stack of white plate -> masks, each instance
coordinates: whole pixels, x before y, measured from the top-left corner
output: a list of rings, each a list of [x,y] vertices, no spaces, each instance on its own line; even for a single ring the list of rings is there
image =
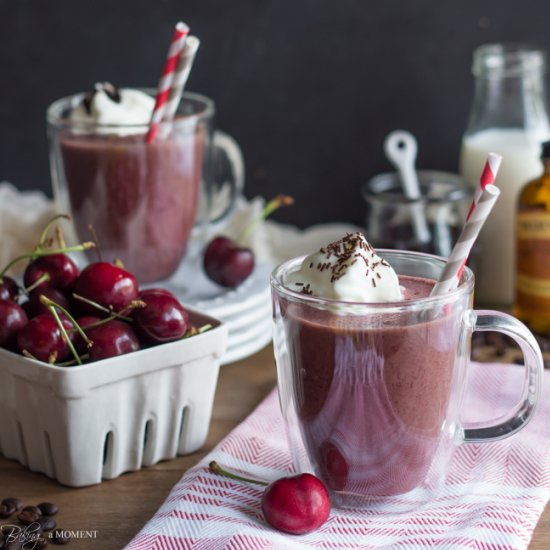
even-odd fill
[[[221,362],[225,364],[244,358],[260,350],[272,340],[272,321],[270,287],[269,281],[272,267],[266,264],[257,264],[251,276],[235,289],[224,289],[208,280],[200,266],[192,261],[184,263],[169,280],[163,282],[161,286],[173,292],[182,302],[203,312],[224,321],[229,331],[228,348]]]

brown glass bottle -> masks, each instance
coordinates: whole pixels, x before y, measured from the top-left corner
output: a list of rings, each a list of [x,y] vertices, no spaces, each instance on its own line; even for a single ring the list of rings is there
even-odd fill
[[[541,176],[529,182],[524,186],[519,194],[516,221],[517,256],[516,263],[516,299],[514,309],[514,314],[528,325],[534,332],[550,334],[550,141],[542,144],[542,158],[543,172]]]

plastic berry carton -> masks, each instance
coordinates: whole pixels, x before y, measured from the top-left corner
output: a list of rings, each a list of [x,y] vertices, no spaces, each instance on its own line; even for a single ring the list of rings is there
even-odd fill
[[[208,433],[221,358],[227,346],[227,328],[219,321],[187,308],[194,326],[212,325],[212,329],[188,338],[144,349],[136,352],[75,367],[53,367],[0,348],[0,455],[17,460],[31,470],[41,472],[65,485],[76,487],[100,483],[104,479],[112,479],[125,472],[139,469],[180,454],[192,453],[203,446]]]

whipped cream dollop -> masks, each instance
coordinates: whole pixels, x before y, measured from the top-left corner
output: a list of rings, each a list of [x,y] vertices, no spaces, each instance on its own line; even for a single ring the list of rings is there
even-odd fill
[[[71,112],[70,117],[73,122],[91,123],[101,125],[126,126],[135,126],[139,128],[117,128],[115,132],[110,128],[109,133],[116,133],[120,135],[142,132],[150,122],[155,103],[155,99],[142,91],[134,89],[117,88],[108,83],[97,83],[92,92],[86,95],[81,103]]]
[[[307,256],[298,270],[287,275],[285,285],[290,289],[304,294],[317,296],[322,298],[353,302],[387,302],[403,300],[403,296],[397,275],[388,262],[378,256],[373,248],[360,232],[348,234],[343,238],[322,248],[317,252]]]

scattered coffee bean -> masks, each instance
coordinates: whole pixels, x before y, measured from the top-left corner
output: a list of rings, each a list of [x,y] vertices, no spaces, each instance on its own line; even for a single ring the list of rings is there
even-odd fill
[[[56,528],[57,524],[55,519],[51,517],[47,516],[43,516],[39,518],[35,521],[39,524],[42,531],[51,531]]]
[[[38,513],[31,508],[34,508],[29,506],[27,509],[24,509],[18,514],[17,519],[24,525],[29,525],[33,523],[36,523],[41,516],[41,512],[37,509]]]
[[[59,545],[64,545],[69,543],[71,539],[67,536],[63,530],[58,528],[53,531],[51,540],[54,544]]]
[[[47,539],[43,537],[40,537],[30,543],[34,545],[35,546],[32,546],[33,550],[42,550],[46,548],[49,544]]]
[[[8,518],[12,516],[14,512],[13,509],[4,504],[0,504],[0,519],[4,519]]]
[[[40,510],[43,516],[53,516],[57,514],[59,510],[59,508],[56,504],[48,502],[44,502],[39,504],[37,506]]]
[[[29,512],[35,514],[40,517],[41,515],[42,517],[42,511],[36,506],[28,505],[30,506],[26,506],[20,511],[25,512]]]
[[[7,506],[11,509],[13,509],[13,513],[20,511],[23,507],[23,503],[20,499],[11,497],[10,498],[6,498],[1,501],[1,504]]]

